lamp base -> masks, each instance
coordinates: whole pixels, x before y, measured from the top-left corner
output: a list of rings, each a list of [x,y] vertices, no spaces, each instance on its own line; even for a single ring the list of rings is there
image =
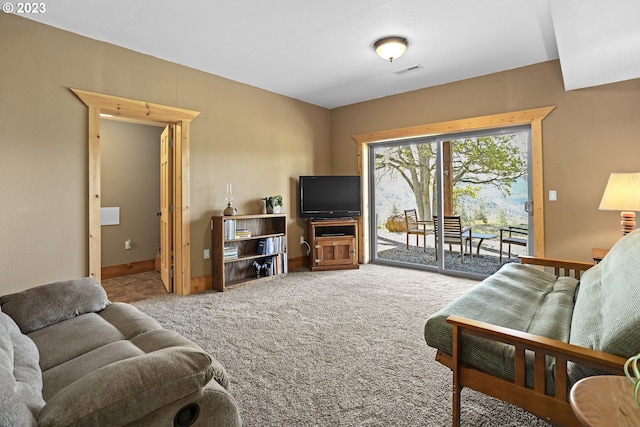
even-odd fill
[[[621,230],[623,236],[628,234],[634,230],[636,226],[636,220],[635,222],[636,212],[621,211]]]
[[[224,209],[223,214],[223,215],[228,216],[233,216],[237,214],[237,210],[236,208],[231,206],[231,202],[228,202],[228,204],[226,208]]]

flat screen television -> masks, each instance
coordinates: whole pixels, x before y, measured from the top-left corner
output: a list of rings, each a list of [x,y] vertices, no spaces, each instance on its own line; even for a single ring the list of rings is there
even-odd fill
[[[360,176],[300,176],[299,179],[299,217],[304,218],[337,218],[359,216],[361,215],[361,185]]]

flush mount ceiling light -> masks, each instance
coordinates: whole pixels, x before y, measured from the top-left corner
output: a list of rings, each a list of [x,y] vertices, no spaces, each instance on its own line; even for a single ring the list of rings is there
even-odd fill
[[[404,53],[406,49],[408,44],[408,40],[406,38],[398,36],[393,36],[389,37],[382,38],[376,41],[373,46],[377,54],[382,58],[391,62],[399,57]]]

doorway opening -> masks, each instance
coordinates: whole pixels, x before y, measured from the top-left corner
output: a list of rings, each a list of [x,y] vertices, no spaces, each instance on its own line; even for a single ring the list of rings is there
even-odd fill
[[[75,89],[71,89],[88,108],[88,145],[89,149],[88,162],[89,181],[88,218],[88,263],[89,275],[101,281],[101,227],[100,214],[101,202],[100,179],[100,115],[104,114],[146,122],[151,121],[172,125],[175,129],[171,158],[174,168],[170,182],[171,190],[172,230],[171,243],[173,250],[173,292],[180,295],[187,295],[191,294],[189,203],[189,160],[190,122],[198,116],[199,112],[179,108]]]
[[[101,276],[102,280],[115,277],[145,272],[160,271],[159,265],[160,243],[160,206],[161,182],[160,169],[160,143],[161,133],[166,125],[159,123],[144,122],[136,123],[115,117],[101,116],[101,123]]]

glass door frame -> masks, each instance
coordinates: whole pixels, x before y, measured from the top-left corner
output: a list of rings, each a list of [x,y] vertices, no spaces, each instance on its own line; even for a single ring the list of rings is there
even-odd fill
[[[441,122],[425,123],[407,127],[376,130],[350,136],[357,145],[357,172],[361,177],[368,173],[368,154],[370,145],[386,141],[422,137],[482,129],[507,127],[519,125],[527,125],[531,127],[533,196],[533,212],[535,232],[533,251],[534,256],[541,257],[545,256],[544,221],[543,165],[543,142],[542,121],[554,110],[556,106],[547,106],[537,108],[505,112],[496,114],[463,118]],[[372,219],[368,216],[369,207],[367,180],[363,179],[362,195],[363,199],[363,216],[359,217],[359,226],[358,253],[360,263],[368,263],[370,259],[368,250],[370,237],[369,225]]]
[[[532,125],[518,125],[514,126],[469,131],[433,136],[384,141],[373,145],[369,150],[367,174],[365,178],[368,182],[369,218],[370,234],[368,249],[369,259],[378,263],[395,265],[404,264],[403,262],[389,261],[377,257],[378,241],[377,230],[378,226],[375,195],[376,166],[375,157],[377,148],[386,148],[424,143],[435,144],[435,159],[436,165],[435,174],[436,202],[435,210],[439,218],[443,218],[445,205],[443,177],[444,163],[443,146],[445,142],[471,138],[477,138],[510,134],[524,134],[526,139],[527,153],[527,201],[523,207],[527,214],[528,239],[527,250],[527,255],[532,255],[534,251],[534,227],[535,223],[534,210],[530,208],[535,198],[534,191],[534,149],[532,141]],[[436,271],[440,273],[452,274],[472,278],[482,278],[487,276],[482,274],[466,272],[445,268],[445,262],[444,245],[437,245],[437,261],[435,266],[410,263],[405,265],[414,268]],[[443,232],[441,227],[434,229],[439,241],[443,241]]]

